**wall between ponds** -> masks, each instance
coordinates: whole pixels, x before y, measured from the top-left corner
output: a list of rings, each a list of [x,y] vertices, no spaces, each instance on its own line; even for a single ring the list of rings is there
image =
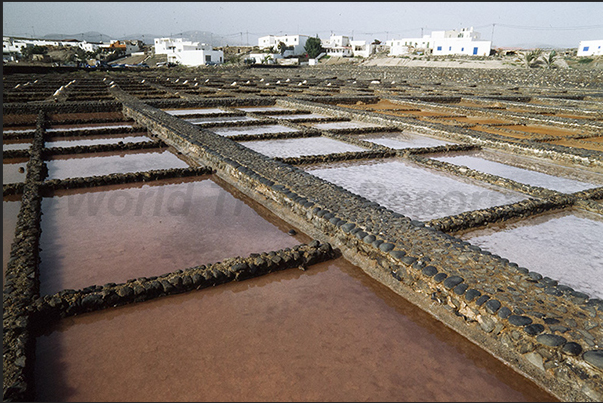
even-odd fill
[[[461,240],[403,216],[311,175],[298,168],[269,158],[244,147],[231,140],[194,126],[147,105],[116,89],[113,94],[124,103],[124,115],[147,127],[149,131],[187,156],[215,169],[217,175],[282,218],[311,236],[334,246],[348,259],[376,279],[547,390],[563,401],[598,401],[603,399],[603,325],[603,302],[562,286],[556,281],[526,269]],[[278,106],[294,106],[321,113],[325,109],[308,102],[278,100]],[[374,123],[387,123],[387,119],[370,117]],[[573,331],[561,332],[559,326]]]

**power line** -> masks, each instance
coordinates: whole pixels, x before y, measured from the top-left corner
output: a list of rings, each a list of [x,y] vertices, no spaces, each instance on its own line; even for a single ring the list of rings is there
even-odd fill
[[[496,25],[509,28],[523,29],[534,30],[571,30],[594,29],[598,29],[603,28],[603,25],[584,26],[568,27],[542,27],[528,26],[524,26],[504,24],[497,24]]]

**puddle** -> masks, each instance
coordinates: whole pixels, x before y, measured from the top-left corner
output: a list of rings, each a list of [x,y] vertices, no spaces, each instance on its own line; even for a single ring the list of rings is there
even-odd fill
[[[162,110],[165,112],[171,115],[177,116],[179,115],[202,114],[208,114],[223,113],[228,112],[222,109],[216,108],[205,108],[201,109],[184,109],[166,110]]]
[[[315,123],[311,123],[303,124],[320,130],[352,129],[357,128],[380,127],[384,126],[374,124],[357,121],[345,121],[343,122],[337,122]]]
[[[91,136],[78,136],[58,137],[54,137],[49,141],[45,142],[45,147],[49,148],[60,147],[89,146],[91,145],[104,144],[133,143],[153,141],[151,138],[144,136],[125,136],[117,134],[119,135]]]
[[[12,183],[24,182],[26,178],[26,168],[28,159],[27,158],[23,159],[13,159],[9,160],[15,162],[5,162],[8,160],[4,160],[3,167],[3,184]]]
[[[221,117],[208,117],[194,118],[190,118],[182,119],[192,124],[204,124],[215,123],[235,121],[253,121],[259,119],[245,116],[223,116]]]
[[[66,288],[79,289],[95,284],[100,285],[110,282],[124,282],[131,278],[158,275],[198,265],[216,262],[230,257],[247,256],[251,253],[275,250],[296,245],[310,239],[290,236],[286,233],[291,228],[282,223],[274,224],[276,218],[265,219],[253,208],[209,179],[185,178],[135,186],[119,185],[98,188],[93,191],[77,191],[59,192],[53,197],[45,197],[42,202],[42,225],[40,264],[41,294],[51,294]]]
[[[239,142],[244,146],[270,157],[298,157],[306,155],[321,155],[354,151],[367,151],[367,149],[333,139],[321,137],[311,137],[313,138],[282,139],[259,141],[253,141]]]
[[[363,140],[388,147],[396,149],[411,148],[432,147],[450,144],[454,144],[456,143],[436,139],[424,136],[406,133],[379,133],[381,134],[359,135],[358,139]]]
[[[292,269],[199,291],[64,319],[44,335],[37,338],[36,349],[35,384],[37,401],[551,401],[552,397],[479,348],[364,274],[360,269],[340,258],[313,266],[307,271]]]
[[[235,127],[217,128],[213,128],[207,129],[219,135],[223,136],[248,135],[257,135],[271,133],[292,132],[296,132],[300,130],[292,128],[282,125],[262,125],[258,126],[247,126]]]
[[[589,294],[591,298],[603,298],[603,251],[600,246],[603,238],[603,217],[594,213],[578,211],[564,211],[526,219],[505,225],[493,224],[487,229],[464,233],[461,238],[531,270],[554,279],[579,291]]]
[[[167,149],[161,152],[150,150],[138,151],[134,152],[129,152],[99,156],[92,156],[84,154],[64,156],[55,156],[46,162],[48,169],[49,175],[47,179],[60,179],[104,175],[115,173],[125,173],[152,170],[156,169],[185,168],[190,166]]]
[[[572,193],[596,187],[598,187],[598,185],[581,182],[574,180],[525,169],[473,156],[465,155],[456,155],[458,156],[440,157],[435,157],[432,159],[451,163],[457,165],[462,165],[483,172],[496,175],[522,183],[541,187],[566,193]]]
[[[363,162],[345,163],[306,169],[310,173],[340,186],[392,210],[417,220],[428,220],[457,214],[468,211],[513,203],[527,198],[517,193],[489,186],[478,186],[443,173],[435,171],[400,161],[390,161],[388,162]]]
[[[19,212],[21,205],[21,200],[11,200],[6,197],[3,200],[3,272],[3,284],[5,276],[8,261],[10,257],[11,245],[13,241]]]

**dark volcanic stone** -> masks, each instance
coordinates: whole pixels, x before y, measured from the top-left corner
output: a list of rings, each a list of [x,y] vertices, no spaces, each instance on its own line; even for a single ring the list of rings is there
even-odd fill
[[[596,367],[600,369],[603,369],[603,350],[592,350],[584,353],[583,356],[584,360]]]
[[[462,284],[457,285],[453,290],[455,294],[459,295],[463,295],[467,289],[468,287],[468,285],[464,283],[460,283]]]
[[[544,326],[540,324],[531,324],[524,327],[524,331],[528,334],[533,336],[543,332],[544,330]]]
[[[413,264],[414,262],[418,260],[417,258],[410,256],[406,255],[408,256],[405,256],[400,259],[404,264],[409,266]]]
[[[373,235],[368,235],[363,238],[363,240],[364,242],[370,244],[376,240],[376,237]]]
[[[406,252],[405,251],[397,250],[392,250],[390,253],[391,256],[397,259],[402,259],[406,254]],[[366,241],[366,238],[365,239]]]
[[[465,299],[469,302],[478,297],[481,295],[481,292],[475,289],[470,289],[466,291],[465,295]]]
[[[381,243],[383,244],[379,245],[379,249],[383,251],[384,252],[388,252],[394,249],[395,245],[391,243]]]
[[[447,277],[447,274],[442,272],[439,273],[438,273],[434,276],[434,280],[436,283],[440,283],[442,281]]]
[[[509,323],[516,326],[524,326],[528,325],[532,323],[532,319],[526,316],[512,315],[511,314],[508,318]]]
[[[494,314],[500,309],[501,305],[500,301],[499,301],[495,299],[490,299],[485,303],[485,307],[488,313],[489,312],[490,314]]]
[[[479,306],[483,305],[484,303],[490,299],[491,298],[487,295],[482,295],[476,300],[476,304]]]
[[[579,343],[573,342],[568,342],[562,347],[561,351],[566,354],[569,355],[576,356],[580,354],[581,354],[582,350],[583,350]]]
[[[560,346],[565,344],[567,341],[564,337],[556,335],[550,334],[539,334],[536,339],[538,342],[547,346],[554,347]]]
[[[356,225],[352,223],[349,223],[342,225],[341,228],[344,232],[349,233],[355,226]]]
[[[422,273],[425,275],[430,277],[436,275],[438,272],[435,266],[427,266],[422,269]]]
[[[452,276],[445,279],[443,284],[445,288],[449,289],[453,288],[464,281],[463,277],[457,276]]]
[[[510,309],[506,307],[502,307],[498,312],[498,316],[503,319],[504,319],[508,318],[511,313],[512,313]]]

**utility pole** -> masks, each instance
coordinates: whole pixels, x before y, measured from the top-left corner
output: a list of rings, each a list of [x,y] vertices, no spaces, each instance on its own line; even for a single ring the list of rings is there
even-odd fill
[[[246,31],[246,45],[249,46],[248,33],[248,31]]]
[[[423,36],[423,27],[421,27],[421,39]]]
[[[493,46],[493,41],[494,33],[495,23],[493,23],[492,25],[492,29],[491,40]]]

